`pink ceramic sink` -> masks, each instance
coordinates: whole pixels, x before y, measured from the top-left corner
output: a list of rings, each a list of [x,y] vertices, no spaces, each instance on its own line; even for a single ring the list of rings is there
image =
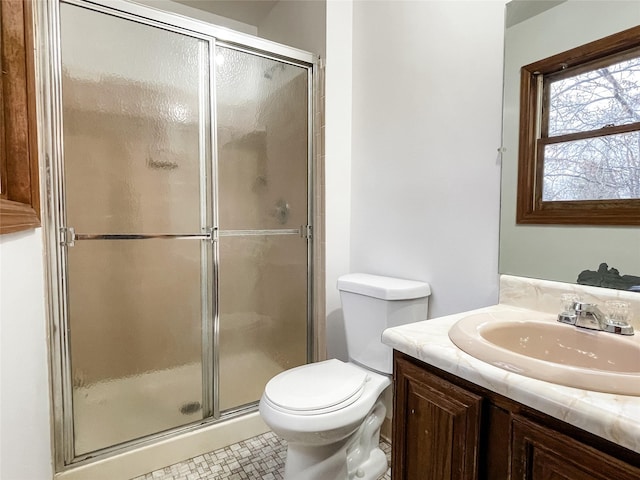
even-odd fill
[[[507,311],[473,314],[460,320],[449,331],[450,340],[463,351],[483,361],[506,370],[530,377],[576,388],[626,395],[640,395],[640,335],[624,336],[582,329],[556,322],[553,316],[531,312]]]

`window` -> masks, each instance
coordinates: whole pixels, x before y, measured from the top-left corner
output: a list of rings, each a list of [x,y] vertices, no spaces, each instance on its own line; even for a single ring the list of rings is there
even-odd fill
[[[520,131],[517,223],[582,224],[640,225],[640,27],[636,27],[523,67],[521,71]]]

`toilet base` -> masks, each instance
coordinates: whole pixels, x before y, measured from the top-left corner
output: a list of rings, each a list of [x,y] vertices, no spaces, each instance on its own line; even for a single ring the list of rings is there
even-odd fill
[[[386,413],[386,409],[382,401],[378,400],[357,431],[346,438],[330,445],[314,446],[290,443],[288,447],[284,476],[284,480],[376,480],[385,473],[388,467],[386,456],[379,446],[380,429]]]

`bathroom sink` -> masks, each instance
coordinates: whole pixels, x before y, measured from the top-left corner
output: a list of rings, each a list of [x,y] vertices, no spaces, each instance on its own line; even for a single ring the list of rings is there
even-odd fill
[[[503,369],[529,377],[581,389],[626,395],[640,395],[640,334],[630,337],[583,329],[556,322],[554,316],[529,312],[506,311],[470,315],[458,321],[449,331],[450,340],[460,349],[478,359]]]

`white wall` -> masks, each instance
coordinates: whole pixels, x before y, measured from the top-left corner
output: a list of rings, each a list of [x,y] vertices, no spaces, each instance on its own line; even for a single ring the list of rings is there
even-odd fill
[[[500,145],[504,1],[399,1],[353,2],[353,117],[350,270],[428,281],[431,285],[430,318],[488,305],[497,302],[498,278],[497,272],[500,168],[497,162],[497,149]]]
[[[292,0],[280,0],[257,27],[257,36],[310,52],[325,57],[325,36],[326,2],[322,0],[308,0],[304,1]]]
[[[44,304],[44,279],[42,253],[42,238],[41,229],[29,232],[4,235],[0,237],[0,459],[0,478],[4,480],[43,480],[52,478],[50,415],[50,394],[48,382],[47,331]]]
[[[324,184],[325,188],[325,251],[326,329],[327,357],[346,359],[346,347],[339,295],[336,287],[337,277],[350,271],[351,178],[352,94],[352,37],[353,5],[350,1],[328,1],[326,17],[326,56],[325,91],[326,95],[325,108],[325,117],[326,121],[325,134]]]
[[[231,29],[240,32],[252,35],[257,35],[257,27],[241,22],[182,4],[169,0],[131,0],[137,3],[158,9],[178,14],[187,17],[193,18],[219,26]]]

